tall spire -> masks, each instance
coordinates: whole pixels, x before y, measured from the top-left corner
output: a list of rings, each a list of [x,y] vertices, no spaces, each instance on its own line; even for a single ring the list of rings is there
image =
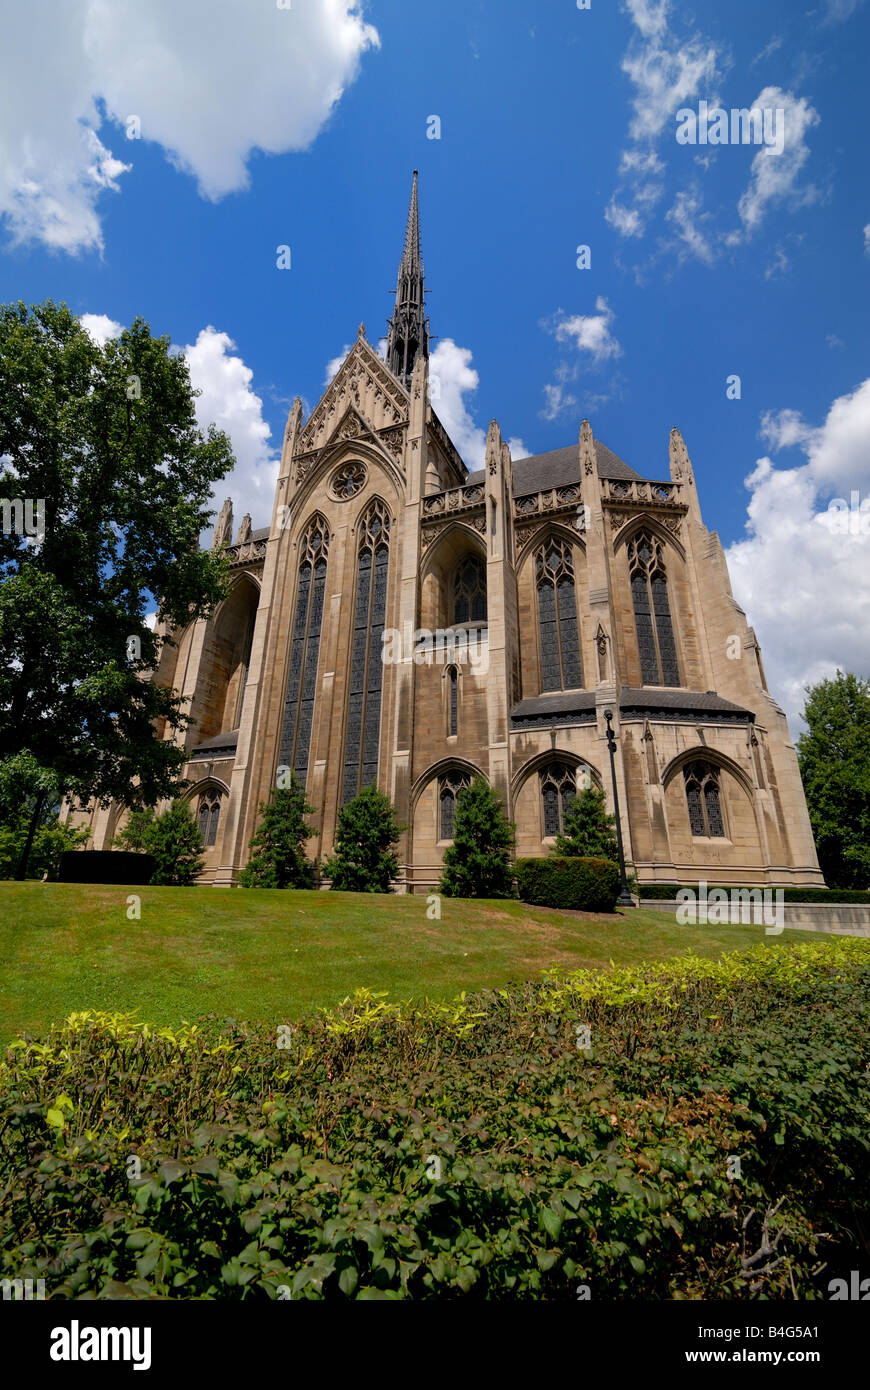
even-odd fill
[[[415,169],[403,254],[399,266],[395,307],[389,323],[387,350],[387,364],[393,372],[407,387],[410,383],[415,361],[418,355],[429,357],[429,336],[424,293],[424,268],[420,250],[418,198],[418,174]]]

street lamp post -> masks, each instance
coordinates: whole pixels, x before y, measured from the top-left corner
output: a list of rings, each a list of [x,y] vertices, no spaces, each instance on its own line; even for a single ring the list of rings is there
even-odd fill
[[[615,766],[616,739],[612,727],[612,712],[609,708],[604,711],[606,726],[607,743],[610,759],[619,863],[621,879],[621,892],[617,901],[619,906],[626,907],[633,907],[634,903],[628,885],[626,871]]]

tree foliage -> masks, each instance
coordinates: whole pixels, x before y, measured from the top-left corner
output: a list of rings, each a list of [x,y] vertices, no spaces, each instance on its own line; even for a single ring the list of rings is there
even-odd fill
[[[803,715],[808,730],[797,739],[798,759],[822,873],[830,888],[870,888],[870,680],[838,670],[836,677],[807,688],[807,698]]]
[[[53,809],[41,814],[37,820],[25,872],[21,875],[30,878],[41,878],[46,874],[51,881],[57,877],[61,854],[65,851],[82,849],[89,838],[88,827],[76,829],[61,822]],[[31,822],[31,806],[25,805],[20,808],[17,816],[6,820],[0,827],[0,879],[14,878],[19,869]]]
[[[251,856],[239,879],[242,887],[287,888],[309,888],[313,886],[314,866],[304,853],[305,842],[314,832],[304,818],[316,809],[306,803],[304,786],[291,774],[289,787],[276,787],[269,802],[259,804],[260,825],[250,841]]]
[[[194,883],[203,866],[203,838],[187,802],[176,799],[166,811],[154,817],[146,829],[143,848],[155,860],[155,868],[151,881],[154,885],[188,886]]]
[[[459,791],[456,801],[453,842],[444,853],[440,892],[446,897],[502,898],[514,896],[512,854],[515,835],[514,825],[507,818],[500,797],[482,776],[476,776],[468,786]]]
[[[145,852],[148,833],[156,815],[152,807],[135,808],[130,812],[123,828],[113,837],[112,848],[122,850],[136,852]]]
[[[553,852],[556,856],[567,857],[573,856],[597,858],[618,862],[618,849],[614,816],[606,812],[606,800],[604,791],[591,781],[575,798],[564,820],[563,832],[557,836]]]
[[[390,892],[392,880],[398,872],[399,864],[394,849],[403,828],[397,823],[394,809],[388,797],[372,785],[365,788],[342,808],[339,814],[334,853],[323,865],[323,874],[330,879],[332,890],[363,892]]]
[[[225,563],[199,548],[199,533],[209,524],[212,487],[233,465],[228,438],[211,427],[205,437],[197,427],[187,362],[139,318],[117,338],[99,347],[65,305],[48,302],[28,308],[23,302],[0,307],[0,498],[30,503],[32,535],[0,530],[0,765],[26,747],[66,795],[147,805],[170,793],[186,754],[163,730],[183,728],[187,722],[174,692],[142,677],[156,665],[160,641],[145,620],[149,607],[157,606],[159,622],[174,630],[211,611],[225,590]],[[44,507],[44,529],[37,524],[39,502]]]

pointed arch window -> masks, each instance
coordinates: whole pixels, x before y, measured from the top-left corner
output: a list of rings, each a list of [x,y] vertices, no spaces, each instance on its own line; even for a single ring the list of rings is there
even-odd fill
[[[577,791],[577,774],[574,768],[562,762],[555,761],[543,767],[540,772],[540,787],[545,837],[554,837],[564,831],[565,820],[575,799]]]
[[[216,843],[220,817],[221,803],[221,793],[213,790],[203,794],[199,801],[198,818],[198,824],[205,848],[213,847]]]
[[[630,540],[628,547],[629,568],[642,680],[643,685],[679,686],[680,682],[674,633],[669,601],[667,576],[663,562],[661,544],[647,532],[640,532]]]
[[[447,669],[448,695],[448,736],[454,736],[458,734],[459,679],[458,667],[451,666]]]
[[[321,517],[314,517],[300,541],[300,561],[280,749],[279,764],[292,768],[296,776],[304,783],[307,777],[323,614],[329,542],[329,531],[326,523]]]
[[[537,553],[535,560],[541,654],[541,691],[582,688],[583,682],[572,549],[568,542],[551,538]]]
[[[439,805],[439,840],[452,840],[454,835],[456,803],[459,793],[470,785],[471,778],[468,773],[457,769],[452,769],[438,777]]]
[[[453,581],[453,623],[485,622],[487,618],[486,568],[484,560],[480,556],[472,554],[465,556],[455,571]]]
[[[382,658],[382,636],[385,622],[389,552],[390,516],[384,503],[376,498],[369,506],[360,522],[354,619],[346,725],[342,802],[350,801],[364,787],[377,781],[383,663]]]
[[[685,788],[691,833],[694,837],[725,838],[725,832],[721,804],[718,770],[711,764],[701,761],[690,763],[684,770]]]

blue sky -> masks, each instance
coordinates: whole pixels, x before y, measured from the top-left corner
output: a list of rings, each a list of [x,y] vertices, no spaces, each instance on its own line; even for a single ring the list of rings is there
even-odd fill
[[[668,429],[680,425],[694,463],[705,520],[726,545],[735,590],[760,634],[773,686],[790,715],[799,707],[801,684],[839,666],[870,670],[870,585],[865,534],[838,535],[827,510],[830,499],[870,491],[870,393],[867,340],[870,227],[864,70],[870,42],[870,5],[858,0],[795,0],[594,1],[583,11],[571,0],[369,0],[293,0],[289,11],[270,0],[55,0],[37,8],[0,0],[9,81],[0,97],[0,297],[64,300],[109,332],[140,314],[189,353],[203,413],[230,430],[240,464],[225,491],[261,525],[268,519],[276,453],[292,396],[314,407],[332,362],[365,321],[372,342],[383,333],[403,235],[412,169],[419,168],[422,234],[443,416],[470,468],[478,465],[484,427],[495,416],[517,451],[539,452],[575,441],[580,420],[645,476],[666,477]],[[676,112],[704,101],[727,109],[761,104],[784,110],[785,147],[678,145]],[[278,246],[291,246],[292,269],[276,268]],[[728,375],[740,375],[740,400],[725,398]],[[591,247],[591,268],[576,268],[579,244]],[[132,115],[141,121],[141,139],[126,138]]]

